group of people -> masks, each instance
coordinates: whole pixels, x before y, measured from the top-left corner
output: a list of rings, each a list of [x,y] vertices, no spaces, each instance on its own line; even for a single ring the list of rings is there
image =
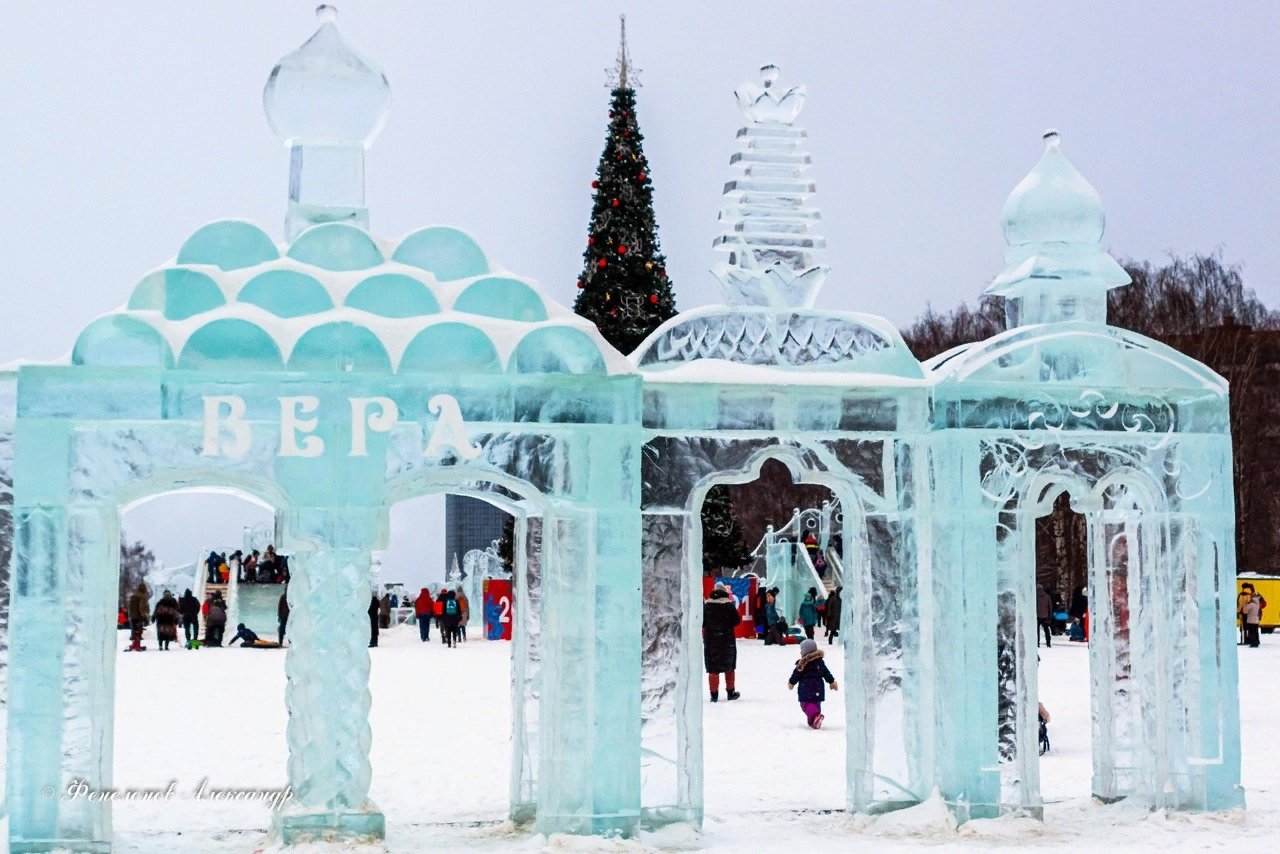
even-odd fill
[[[242,550],[237,549],[229,555],[212,550],[205,560],[206,580],[207,584],[227,584],[234,573],[238,583],[287,583],[289,579],[288,557],[277,553],[273,545],[268,544],[263,552],[253,548],[247,556]]]
[[[127,624],[130,630],[130,644],[127,651],[143,651],[142,638],[147,625],[155,623],[158,648],[166,652],[178,638],[178,626],[183,628],[185,649],[223,646],[227,620],[227,603],[218,590],[208,593],[203,603],[187,588],[181,597],[175,598],[170,590],[164,590],[153,611],[150,607],[150,593],[144,582],[140,582],[127,598],[121,615],[122,625]],[[283,645],[289,610],[286,593],[282,593],[278,605],[278,640],[273,642],[260,637],[243,623],[238,623],[236,633],[228,645],[252,646],[258,648],[279,648]],[[204,635],[200,638],[200,624],[203,617]]]
[[[443,587],[434,598],[429,589],[423,587],[414,602],[414,614],[422,642],[429,642],[431,624],[435,623],[441,643],[453,648],[456,643],[466,641],[466,627],[470,614],[470,603],[464,592]]]
[[[723,583],[717,583],[703,604],[704,667],[707,673],[711,703],[720,700],[720,682],[723,675],[727,701],[733,701],[742,697],[736,686],[736,629],[741,621],[737,603]],[[838,683],[824,661],[824,654],[810,634],[800,645],[800,656],[788,680],[788,689],[797,688],[799,702],[809,728],[820,729],[824,719],[821,708],[827,686],[838,691]],[[776,609],[777,588],[764,592],[769,607]],[[816,601],[818,592],[812,588],[806,599]]]
[[[838,587],[827,596],[823,598],[816,587],[810,587],[800,603],[795,621],[802,627],[806,639],[814,640],[817,627],[823,627],[829,646],[838,637],[842,608],[842,587]],[[777,602],[780,591],[778,587],[757,590],[753,604],[753,616],[757,637],[762,638],[766,645],[783,644],[789,631],[789,623],[781,613]]]
[[[1039,585],[1037,589],[1037,646],[1039,646],[1040,633],[1043,632],[1044,644],[1048,649],[1054,635],[1067,634],[1069,640],[1079,642],[1088,641],[1088,599],[1085,587],[1078,586],[1072,596],[1069,608],[1064,611],[1055,592],[1045,585]]]

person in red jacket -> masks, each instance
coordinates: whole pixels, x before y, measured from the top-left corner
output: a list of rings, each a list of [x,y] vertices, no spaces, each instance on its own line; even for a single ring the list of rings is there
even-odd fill
[[[431,623],[435,613],[434,601],[428,588],[423,587],[414,604],[415,618],[418,624],[421,642],[429,642],[429,632]]]
[[[441,643],[446,643],[444,621],[444,607],[447,596],[447,588],[442,587],[434,603],[433,609],[436,623],[440,638]]]

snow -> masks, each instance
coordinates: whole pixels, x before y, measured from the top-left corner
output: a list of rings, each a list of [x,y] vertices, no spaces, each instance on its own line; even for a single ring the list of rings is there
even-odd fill
[[[1270,717],[1280,701],[1280,637],[1265,635],[1263,648],[1240,650],[1245,782],[1249,809],[1221,814],[1188,815],[1096,804],[1089,798],[1090,744],[1086,647],[1061,640],[1041,652],[1041,698],[1051,713],[1052,752],[1041,760],[1046,819],[1013,816],[958,825],[938,800],[877,818],[844,814],[844,695],[828,693],[823,730],[809,730],[786,683],[797,649],[739,643],[738,701],[704,705],[707,819],[701,833],[687,826],[667,827],[632,840],[541,836],[504,821],[508,800],[509,644],[474,640],[453,650],[418,641],[415,627],[383,631],[379,648],[371,651],[373,801],[387,814],[387,844],[322,843],[282,849],[268,837],[269,811],[262,802],[221,803],[192,796],[203,779],[210,788],[279,790],[285,786],[284,654],[280,651],[237,649],[164,652],[118,653],[115,770],[117,788],[163,788],[174,780],[176,794],[166,802],[118,803],[115,808],[116,851],[287,852],[294,854],[370,854],[387,851],[742,851],[766,847],[836,851],[954,850],[971,852],[1058,849],[1144,851],[1254,845],[1280,831],[1280,740],[1271,737]],[[839,647],[821,646],[838,678],[844,669]]]

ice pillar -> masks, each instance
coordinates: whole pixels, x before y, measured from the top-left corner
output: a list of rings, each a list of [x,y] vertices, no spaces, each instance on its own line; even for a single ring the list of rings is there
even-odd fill
[[[369,711],[370,567],[377,511],[332,508],[299,510],[289,516],[284,549],[291,554],[288,592],[290,645],[286,659],[288,722],[286,734],[289,748],[288,780],[295,796],[291,806],[275,815],[277,827],[285,844],[326,833],[346,837],[382,837],[386,831],[384,817],[367,797],[371,780]]]

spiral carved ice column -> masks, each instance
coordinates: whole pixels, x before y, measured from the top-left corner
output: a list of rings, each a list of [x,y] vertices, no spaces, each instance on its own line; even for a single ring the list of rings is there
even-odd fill
[[[277,819],[284,843],[322,834],[381,838],[385,832],[384,818],[368,797],[371,775],[369,618],[371,542],[364,541],[362,533],[372,530],[334,512],[312,511],[293,518],[295,538],[289,538],[291,579],[288,587],[290,647],[286,659],[289,758],[288,775],[294,801]]]

